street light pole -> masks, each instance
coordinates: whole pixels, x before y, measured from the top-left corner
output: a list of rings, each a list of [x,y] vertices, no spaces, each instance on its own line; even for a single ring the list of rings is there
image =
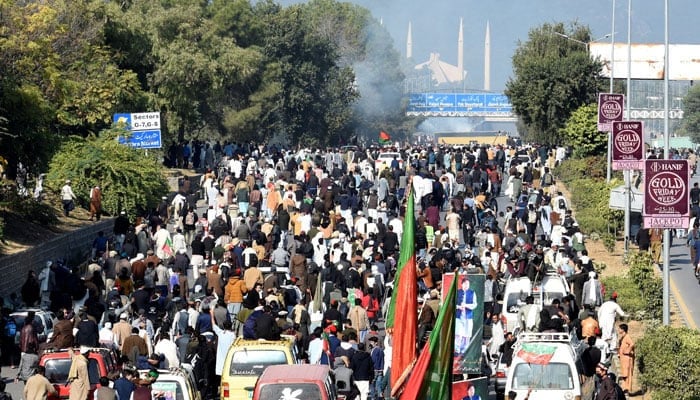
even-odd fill
[[[610,70],[609,89],[609,93],[613,93],[614,67],[615,34],[615,11],[616,1],[612,0],[612,16],[611,39],[611,47]],[[607,157],[607,164],[606,183],[610,183],[611,179],[612,150],[611,146],[612,144],[612,131],[608,132]]]
[[[664,22],[665,26],[664,41],[664,159],[668,160],[670,156],[669,144],[670,140],[669,127],[669,29],[668,0],[664,0]],[[665,228],[663,236],[663,325],[670,325],[670,265],[669,261],[670,249],[670,230]]]
[[[631,208],[631,170],[625,169],[624,172],[624,188],[625,198],[624,221],[624,255],[627,256],[629,251]],[[628,0],[627,37],[627,73],[626,96],[626,107],[627,121],[631,120],[631,10],[632,0]]]

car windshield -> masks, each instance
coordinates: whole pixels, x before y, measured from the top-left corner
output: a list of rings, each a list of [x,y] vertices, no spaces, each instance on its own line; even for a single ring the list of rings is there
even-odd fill
[[[184,400],[184,396],[182,387],[177,381],[165,379],[161,376],[159,376],[157,381],[152,384],[151,387],[152,398],[157,399],[155,398],[161,399],[162,398],[168,400]]]
[[[571,369],[568,364],[562,363],[550,363],[545,365],[521,363],[516,366],[514,372],[512,385],[513,389],[569,390],[574,388],[574,384]]]
[[[507,307],[506,308],[508,312],[513,313],[518,312],[520,306],[525,305],[525,300],[528,294],[522,291],[520,292],[513,292],[508,295],[506,303]]]
[[[235,352],[232,357],[230,371],[230,376],[241,375],[260,375],[267,366],[272,365],[287,364],[287,359],[285,353],[279,350],[261,350],[257,349],[253,350],[248,349],[244,349]]]
[[[543,294],[543,304],[546,305],[551,305],[552,301],[556,299],[562,300],[563,298],[566,294],[562,292],[549,291],[545,291]]]
[[[307,400],[321,400],[322,398],[320,390],[318,386],[310,383],[282,383],[278,384],[268,384],[263,386],[260,391],[260,398],[264,399]]]
[[[65,384],[67,383],[71,362],[71,358],[60,358],[58,359],[48,359],[45,363],[46,374],[45,375],[51,383],[60,384]],[[100,373],[97,361],[94,359],[90,358],[88,364],[88,371],[89,379],[91,384],[99,384]]]

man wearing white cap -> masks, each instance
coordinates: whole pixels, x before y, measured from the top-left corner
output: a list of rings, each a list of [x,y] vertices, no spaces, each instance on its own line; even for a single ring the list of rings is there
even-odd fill
[[[71,185],[71,180],[66,180],[64,185],[61,190],[61,198],[63,206],[65,216],[68,217],[70,212],[74,209],[74,201],[76,197],[72,190]]]
[[[80,349],[80,354],[73,355],[68,377],[68,381],[70,386],[69,395],[69,400],[84,400],[88,398],[88,394],[90,389],[90,385],[88,371],[88,362],[87,355],[89,352],[89,347],[81,346]]]
[[[120,321],[113,326],[112,331],[114,334],[114,341],[121,351],[124,339],[131,335],[132,327],[127,321],[129,315],[125,312],[120,315]]]

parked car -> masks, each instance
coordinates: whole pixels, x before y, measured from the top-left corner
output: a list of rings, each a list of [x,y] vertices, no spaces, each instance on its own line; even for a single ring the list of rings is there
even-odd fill
[[[46,342],[50,337],[53,331],[53,326],[56,321],[56,318],[53,312],[46,311],[36,308],[30,308],[26,309],[20,309],[10,314],[10,317],[14,319],[16,327],[15,340],[15,344],[19,344],[20,331],[25,324],[25,320],[29,311],[34,311],[35,315],[33,324],[35,328],[39,342],[40,343]]]
[[[181,368],[162,369],[158,370],[158,378],[151,385],[153,398],[156,398],[156,395],[162,396],[166,399],[181,400],[201,400],[201,394],[196,385],[196,380],[191,369],[180,367]],[[143,378],[148,374],[149,370],[140,370],[139,373]]]
[[[50,397],[50,399],[68,399],[70,388],[67,382],[69,372],[72,360],[72,355],[79,354],[80,349],[47,350],[41,357],[39,361],[39,365],[44,366],[46,370],[45,376],[54,386],[58,392],[58,396]],[[89,397],[92,398],[95,390],[100,387],[99,381],[100,377],[105,376],[111,379],[117,378],[119,374],[120,368],[117,362],[116,354],[111,350],[104,348],[91,348],[88,354],[88,374],[91,387]]]

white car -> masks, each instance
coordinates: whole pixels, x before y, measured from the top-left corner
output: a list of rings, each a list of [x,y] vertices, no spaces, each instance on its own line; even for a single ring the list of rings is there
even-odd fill
[[[35,311],[34,323],[35,327],[41,327],[37,333],[39,343],[43,343],[47,341],[53,332],[53,328],[54,324],[57,320],[53,313],[36,308],[30,308],[28,309],[20,309],[11,313],[10,316],[15,322],[16,328],[15,343],[19,345],[19,339],[21,330],[25,323],[25,320],[29,311]]]
[[[152,383],[151,388],[152,394],[162,396],[166,399],[189,400],[201,400],[201,393],[197,388],[195,378],[190,366],[186,363],[185,367],[176,368],[172,368],[168,370],[162,369],[158,369],[158,378]],[[147,370],[140,370],[138,374],[145,378],[149,371]]]
[[[525,398],[530,393],[528,398],[534,400],[565,399],[575,399],[581,397],[581,388],[577,364],[579,360],[582,346],[574,334],[564,333],[521,333],[518,338],[513,350],[513,359],[507,374],[505,393],[512,391],[517,392],[517,398]]]
[[[399,163],[399,168],[403,170],[403,160],[401,154],[398,152],[383,152],[378,155],[375,161],[375,169],[379,172],[385,168],[390,168],[392,161],[396,158]]]

